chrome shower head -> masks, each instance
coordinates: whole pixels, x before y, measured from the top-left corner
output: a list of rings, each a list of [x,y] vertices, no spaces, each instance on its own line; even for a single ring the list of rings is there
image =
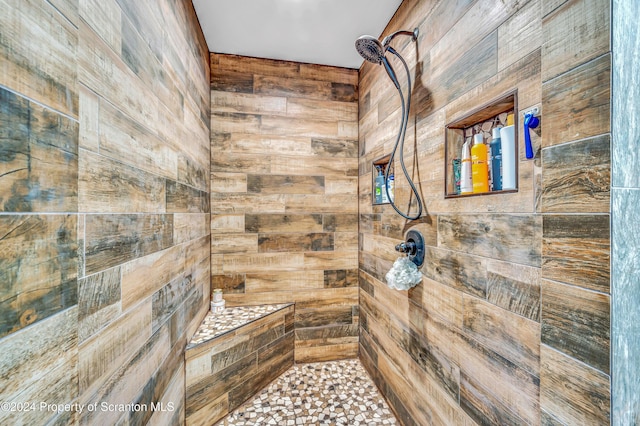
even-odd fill
[[[361,56],[366,60],[375,64],[381,64],[384,56],[384,51],[382,45],[379,40],[371,36],[364,35],[355,40],[355,45],[356,49]]]

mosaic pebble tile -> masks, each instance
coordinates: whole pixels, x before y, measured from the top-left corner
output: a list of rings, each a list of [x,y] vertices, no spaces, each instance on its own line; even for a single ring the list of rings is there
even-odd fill
[[[306,425],[347,425],[351,426],[372,425],[397,425],[396,418],[357,358],[346,360],[295,365],[257,395],[219,422],[216,426],[283,425],[289,426]]]
[[[285,304],[262,305],[254,306],[227,307],[221,312],[216,313],[209,312],[192,338],[187,346],[188,349],[199,344],[212,339],[225,333],[240,327],[250,322],[258,319],[291,305],[291,303]]]

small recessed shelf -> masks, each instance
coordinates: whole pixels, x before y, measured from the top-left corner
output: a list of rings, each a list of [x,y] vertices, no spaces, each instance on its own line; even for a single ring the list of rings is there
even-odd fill
[[[490,172],[489,192],[460,194],[460,183],[459,168],[456,164],[461,164],[463,144],[468,140],[473,145],[473,135],[481,133],[487,147],[492,140],[492,129],[506,126],[507,116],[513,113],[515,129],[518,129],[517,98],[517,91],[512,91],[484,105],[461,118],[447,124],[445,134],[445,198],[454,198],[503,193],[512,193],[518,191],[518,174],[517,170],[518,158],[517,148],[518,144],[516,131],[514,137],[515,149],[513,161],[515,162],[515,188],[494,190],[492,173]],[[487,156],[489,168],[491,172],[491,155]]]
[[[384,177],[387,170],[387,167],[391,167],[390,174],[389,176],[393,176],[393,165],[390,165],[390,159],[391,155],[389,154],[377,159],[372,162],[372,205],[380,205],[389,204],[389,200],[386,199],[386,192],[382,187],[378,199],[378,195],[376,192],[377,187],[376,184],[376,179],[378,176],[380,169]],[[393,196],[394,187],[392,184],[389,188],[390,195]]]

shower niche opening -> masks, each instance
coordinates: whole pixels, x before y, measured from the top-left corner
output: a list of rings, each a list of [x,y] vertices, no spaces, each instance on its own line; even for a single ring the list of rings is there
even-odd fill
[[[395,182],[394,169],[393,164],[390,164],[391,153],[372,161],[372,204],[377,205],[390,204],[389,200],[385,191],[384,184],[389,185],[389,195],[394,198]],[[389,173],[390,180],[385,180],[386,173],[388,168],[390,168]],[[380,174],[382,174],[382,179],[380,179]]]
[[[444,192],[445,198],[453,198],[504,193],[513,193],[518,191],[518,131],[517,90],[505,94],[498,98],[487,103],[446,125],[445,130],[445,187]],[[474,142],[474,136],[478,134],[482,134],[484,143],[487,148],[487,159],[489,174],[489,190],[484,192],[462,193],[461,188],[461,173],[463,144],[467,141],[471,147]],[[491,143],[493,139],[493,129],[507,127],[507,118],[511,114],[513,118],[513,153],[506,153],[509,158],[505,157],[497,168],[502,173],[502,165],[509,160],[515,169],[513,173],[515,181],[507,189],[503,189],[500,184],[494,184],[495,177],[492,168],[492,156]],[[500,155],[505,156],[505,152]]]

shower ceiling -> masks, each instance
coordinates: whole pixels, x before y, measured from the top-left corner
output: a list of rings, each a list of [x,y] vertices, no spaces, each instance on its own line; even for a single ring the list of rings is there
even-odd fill
[[[369,34],[378,38],[402,1],[398,0],[192,0],[210,51],[214,52],[354,68],[359,68],[363,61],[354,48],[354,41],[363,34]]]

